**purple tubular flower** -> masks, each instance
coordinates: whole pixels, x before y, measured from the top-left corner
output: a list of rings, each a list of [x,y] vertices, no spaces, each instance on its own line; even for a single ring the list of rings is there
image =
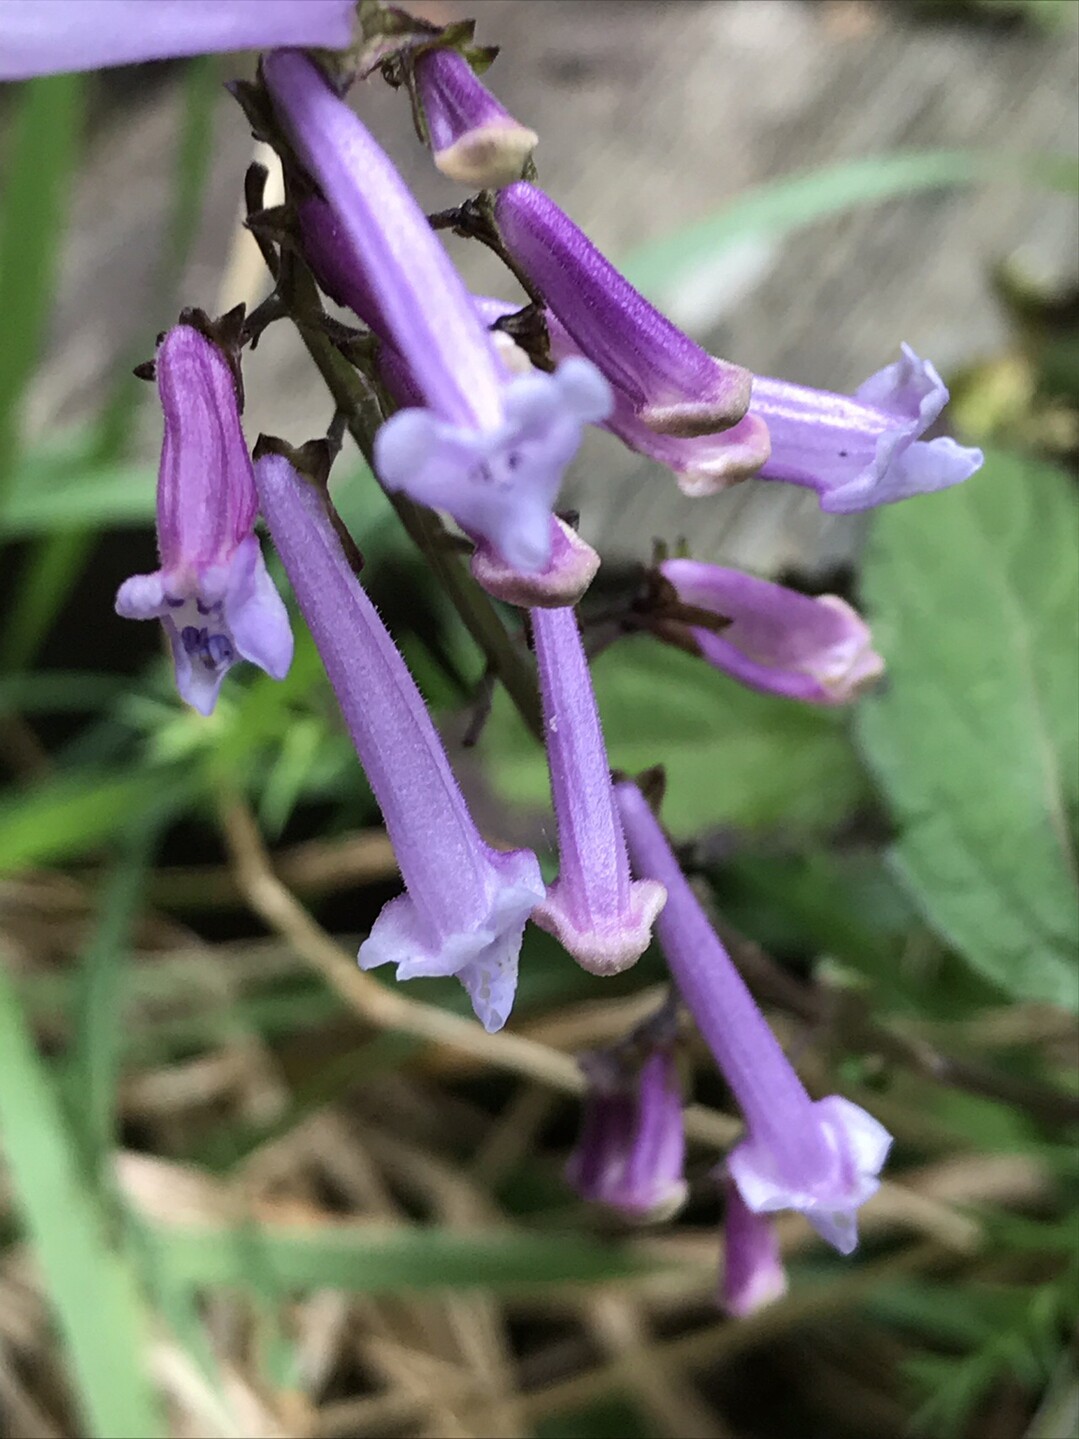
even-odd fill
[[[266,455],[256,465],[256,479],[263,512],[338,699],[345,721],[384,817],[407,890],[384,907],[358,954],[362,969],[395,963],[398,979],[455,975],[469,994],[477,1017],[490,1033],[503,1027],[516,989],[518,957],[526,918],[545,894],[538,863],[530,851],[497,852],[482,841],[451,770],[445,751],[406,665],[347,562],[316,490],[304,482],[282,456]]]
[[[566,1167],[566,1180],[584,1200],[610,1207],[630,1219],[656,1221],[671,1217],[683,1204],[687,1190],[684,1178],[685,1141],[680,1083],[673,1055],[668,1049],[656,1049],[648,1056],[637,1075],[630,1079],[603,1053],[582,1057],[582,1067],[591,1082],[584,1101],[581,1134]]]
[[[691,633],[702,657],[749,687],[816,704],[833,706],[847,702],[884,671],[884,660],[873,650],[870,629],[844,600],[830,594],[814,598],[739,571],[681,558],[660,563],[659,571],[683,603],[727,618],[732,622],[720,632],[692,626]]]
[[[15,80],[34,76],[206,53],[287,46],[347,47],[351,42],[356,0],[193,0],[0,0],[0,80]]]
[[[720,1296],[720,1306],[734,1317],[746,1317],[783,1296],[787,1291],[788,1283],[773,1223],[770,1219],[754,1212],[745,1203],[736,1184],[727,1179],[724,1185],[726,1199],[724,1221],[724,1252]]]
[[[961,483],[982,466],[984,456],[979,449],[960,446],[952,438],[920,439],[948,402],[949,394],[934,367],[903,344],[901,359],[876,373],[850,397],[806,388],[775,379],[754,378],[750,413],[766,421],[771,438],[771,455],[761,471],[761,478],[780,480],[816,490],[823,511],[839,514],[857,512]]]
[[[183,699],[204,715],[212,713],[224,676],[239,659],[249,660],[277,679],[285,678],[292,660],[293,642],[286,610],[266,570],[253,528],[258,506],[251,463],[241,427],[235,387],[230,367],[218,348],[193,327],[180,324],[167,333],[156,352],[156,377],[165,419],[157,495],[157,531],[161,568],[152,574],[132,576],[121,585],[115,600],[116,612],[127,619],[161,619],[172,649],[177,687]]]
[[[538,143],[538,136],[515,120],[477,78],[467,60],[455,50],[439,49],[422,53],[415,62],[415,77],[436,167],[451,180],[473,188],[495,188],[520,178],[523,165]]]
[[[631,880],[624,836],[615,803],[598,711],[575,614],[571,609],[535,609],[530,616],[542,694],[546,742],[560,853],[560,875],[533,916],[536,923],[553,934],[587,971],[604,976],[620,972],[634,964],[650,943],[653,920],[665,901],[663,885],[650,880]]]
[[[838,1095],[812,1101],[699,905],[642,793],[632,783],[622,783],[615,787],[630,853],[637,874],[660,880],[668,891],[668,902],[657,920],[657,932],[676,983],[745,1116],[748,1133],[727,1158],[728,1171],[748,1208],[758,1214],[790,1209],[802,1212],[822,1237],[844,1255],[857,1246],[856,1212],[879,1188],[879,1174],[892,1140],[887,1131],[864,1110]]]
[[[324,236],[324,246],[338,245],[330,282],[338,286],[353,279],[358,291],[374,297],[383,333],[402,358],[425,406],[401,410],[382,426],[375,438],[375,468],[384,487],[450,513],[465,529],[488,540],[506,565],[524,572],[541,572],[551,560],[551,508],[566,468],[579,447],[583,424],[605,418],[613,401],[601,374],[584,359],[562,365],[556,373],[508,377],[457,273],[397,171],[350,108],[336,96],[314,66],[300,54],[278,51],[264,60],[265,82],[301,159],[318,182],[337,222],[334,236]]]
[[[595,363],[617,391],[627,397],[638,420],[657,433],[684,436],[710,434],[735,424],[747,411],[752,381],[748,371],[708,354],[660,313],[621,275],[553,201],[532,184],[520,181],[498,192],[494,213],[503,242],[582,354]]]

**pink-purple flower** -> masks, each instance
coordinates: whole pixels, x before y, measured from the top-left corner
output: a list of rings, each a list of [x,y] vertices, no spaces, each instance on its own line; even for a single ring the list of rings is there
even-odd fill
[[[435,164],[446,177],[471,188],[498,187],[520,178],[523,166],[539,141],[537,135],[514,119],[475,75],[469,62],[454,49],[436,48],[421,52],[416,58],[414,76]]]
[[[251,461],[241,427],[235,384],[229,362],[215,344],[189,324],[178,324],[163,337],[156,354],[156,378],[165,420],[157,493],[157,528],[160,569],[150,574],[134,575],[121,585],[115,601],[117,613],[129,619],[160,619],[169,638],[180,696],[205,716],[213,711],[224,676],[240,659],[252,662],[278,680],[286,676],[294,647],[286,609],[266,570],[254,526],[258,506]]]
[[[817,1101],[810,1098],[703,911],[641,791],[629,781],[615,786],[634,872],[662,882],[669,897],[656,922],[657,934],[679,991],[744,1114],[748,1133],[727,1158],[727,1170],[748,1209],[759,1216],[788,1208],[803,1213],[821,1236],[843,1254],[857,1246],[857,1210],[875,1193],[892,1138],[882,1125],[860,1107],[836,1094]]]
[[[344,719],[384,818],[407,891],[384,907],[358,954],[362,969],[393,963],[399,980],[454,975],[469,994],[475,1013],[487,1030],[496,1031],[506,1022],[516,990],[518,958],[526,919],[545,894],[538,863],[530,850],[498,851],[487,845],[477,831],[440,740],[410,672],[345,557],[317,489],[300,478],[285,458],[270,454],[260,459],[255,470],[261,503],[276,546],[335,691]]]

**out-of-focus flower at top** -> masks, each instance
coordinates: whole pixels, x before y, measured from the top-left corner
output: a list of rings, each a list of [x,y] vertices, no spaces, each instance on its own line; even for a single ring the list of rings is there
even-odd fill
[[[235,386],[230,365],[216,345],[190,325],[180,324],[165,334],[156,354],[156,377],[165,419],[157,494],[158,572],[130,577],[118,590],[115,610],[126,619],[161,619],[172,649],[177,686],[182,698],[205,716],[212,712],[224,676],[239,659],[250,660],[276,679],[284,678],[291,663],[293,643],[286,610],[267,572],[253,528],[257,510],[252,464],[242,432]]]
[[[761,470],[761,478],[784,481],[816,490],[822,510],[836,514],[857,512],[961,483],[983,465],[982,450],[962,446],[949,437],[920,440],[948,403],[949,393],[932,364],[919,358],[908,345],[901,346],[901,359],[874,374],[849,397],[763,377],[754,377],[750,414],[765,420],[771,440],[771,454]]]
[[[261,503],[276,546],[324,664],[358,754],[383,815],[407,891],[384,907],[358,954],[362,969],[394,963],[398,979],[455,975],[470,996],[477,1017],[488,1031],[500,1029],[508,1017],[516,989],[519,950],[527,917],[545,895],[537,857],[528,850],[497,851],[485,844],[475,827],[440,740],[411,674],[369,599],[350,568],[316,489],[301,479],[286,459],[270,453],[257,461],[256,476]]]
[[[208,53],[287,46],[307,46],[340,49],[350,45],[356,0],[0,0],[0,81]]]
[[[873,650],[870,629],[848,603],[834,595],[811,597],[772,582],[734,570],[684,558],[661,562],[658,572],[674,590],[678,602],[731,621],[719,631],[686,624],[693,643],[703,658],[752,688],[816,704],[831,705],[846,703],[884,671],[884,660]],[[673,622],[682,628],[674,606]]]
[[[892,1140],[881,1124],[860,1107],[836,1094],[814,1102],[809,1096],[704,913],[643,794],[628,781],[615,787],[633,868],[639,876],[660,880],[669,896],[656,922],[657,934],[678,989],[745,1116],[748,1133],[727,1157],[727,1169],[746,1206],[757,1215],[788,1209],[802,1212],[822,1237],[844,1255],[857,1246],[857,1210],[879,1189],[879,1175]]]
[[[625,396],[638,420],[659,434],[682,436],[710,434],[739,422],[750,403],[751,377],[748,371],[708,354],[646,300],[545,193],[527,182],[514,183],[497,193],[494,217],[503,243],[582,355],[596,364],[616,391]]]
[[[316,179],[336,220],[336,238],[375,301],[388,337],[404,361],[425,405],[401,410],[382,426],[375,438],[375,468],[384,487],[451,514],[465,529],[489,542],[508,565],[523,572],[540,572],[550,563],[553,542],[552,507],[566,469],[578,449],[584,424],[604,419],[613,403],[604,377],[585,359],[565,364],[554,374],[507,375],[456,271],[394,166],[349,107],[338,98],[312,63],[294,52],[277,52],[264,60],[264,76],[276,108],[304,165]]]
[[[415,79],[436,167],[450,179],[472,188],[498,187],[519,179],[525,162],[538,142],[538,136],[513,118],[475,75],[469,62],[454,49],[431,49],[420,54],[415,61]]]

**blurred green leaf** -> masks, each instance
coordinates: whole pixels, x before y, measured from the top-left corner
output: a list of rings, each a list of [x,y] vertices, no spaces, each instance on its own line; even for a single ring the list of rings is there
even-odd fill
[[[0,538],[7,540],[23,539],[69,531],[152,523],[155,512],[156,475],[150,467],[115,463],[92,464],[85,440],[57,448],[36,450],[23,457],[15,472],[7,504],[0,515]]]
[[[714,265],[729,248],[751,239],[775,240],[800,228],[850,209],[930,190],[965,185],[1010,173],[1017,181],[1068,191],[1075,190],[1076,165],[1070,157],[1047,155],[1008,157],[971,151],[940,150],[886,154],[845,161],[805,173],[770,181],[746,192],[715,215],[632,251],[621,266],[631,282],[663,306],[665,294],[684,285],[696,270]]]
[[[656,1264],[623,1247],[608,1245],[570,1233],[495,1232],[471,1234],[434,1227],[388,1227],[342,1223],[338,1226],[262,1226],[234,1227],[141,1225],[149,1262],[174,1285],[249,1287],[283,1296],[299,1291],[328,1288],[357,1293],[386,1293],[444,1288],[536,1289],[553,1284],[605,1282],[655,1271]]]
[[[634,774],[662,761],[668,775],[663,819],[676,834],[683,835],[707,825],[767,826],[780,823],[792,831],[834,824],[846,816],[864,795],[864,779],[840,718],[833,713],[760,694],[738,685],[700,659],[643,636],[619,641],[596,660],[593,675],[612,767]],[[549,803],[546,758],[500,694],[480,745],[490,763],[490,779],[508,799],[545,806]]]
[[[627,1402],[610,1399],[584,1409],[578,1409],[550,1416],[541,1420],[535,1428],[536,1439],[654,1439],[658,1431],[635,1406]]]
[[[122,1257],[109,1245],[104,1218],[87,1189],[71,1135],[65,1127],[55,1091],[33,1045],[18,999],[4,967],[0,964],[0,1131],[7,1172],[67,1349],[89,1433],[102,1439],[149,1439],[164,1432],[148,1377],[146,1361],[150,1335],[133,1277]]]
[[[63,220],[72,169],[76,159],[82,114],[83,76],[59,75],[32,79],[17,93],[0,210],[0,313],[3,317],[4,337],[0,350],[0,514],[4,509],[12,472],[20,448],[21,406],[25,388],[36,364],[53,299],[54,276],[63,233]]]
[[[1065,475],[1042,464],[994,453],[972,481],[912,506],[895,506],[877,516],[862,583],[876,641],[889,664],[890,684],[859,707],[860,740],[893,808],[901,830],[893,855],[896,872],[931,924],[977,969],[1013,996],[1076,1007],[1079,1002],[1076,956],[1079,928],[1073,824],[1079,799],[1079,653],[1074,640],[1079,591],[1075,496]]]
[[[145,774],[129,776],[86,774],[62,777],[23,791],[6,791],[0,816],[0,872],[82,855],[111,835],[123,833],[147,808],[163,802],[166,794],[178,797],[181,792],[175,780]]]

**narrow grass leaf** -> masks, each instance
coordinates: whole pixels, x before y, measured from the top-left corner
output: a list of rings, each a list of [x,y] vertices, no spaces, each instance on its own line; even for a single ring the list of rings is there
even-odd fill
[[[0,1139],[13,1193],[35,1253],[68,1355],[88,1433],[101,1439],[153,1439],[164,1430],[147,1374],[147,1322],[132,1274],[122,1256],[110,1245],[103,1215],[85,1184],[77,1150],[63,1119],[56,1092],[36,1051],[16,993],[5,967],[0,964]]]

